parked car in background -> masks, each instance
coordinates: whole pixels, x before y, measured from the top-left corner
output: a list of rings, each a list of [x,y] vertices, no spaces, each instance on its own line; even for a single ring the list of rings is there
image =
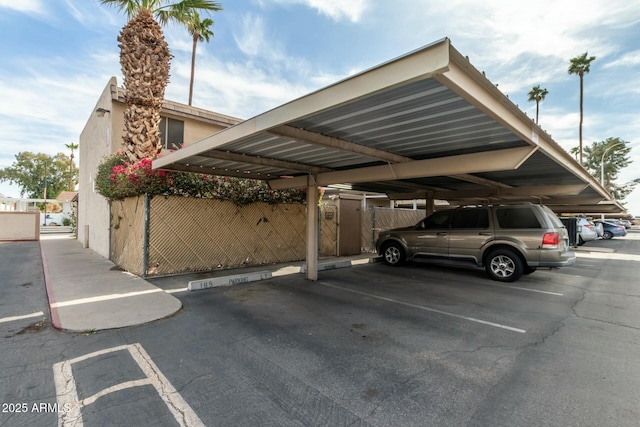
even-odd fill
[[[611,220],[605,219],[605,221],[607,221],[623,227],[626,229],[630,229],[630,222],[626,221],[627,220],[619,219]]]
[[[613,220],[597,220],[596,223],[602,223],[604,230],[603,234],[603,238],[608,240],[614,237],[623,237],[627,234],[626,230],[624,226],[618,222],[614,222]]]
[[[492,279],[504,282],[514,282],[524,274],[532,273],[538,268],[551,268],[569,266],[575,263],[575,255],[570,249],[567,229],[556,215],[547,206],[528,204],[511,205],[469,206],[437,211],[413,226],[381,232],[376,243],[377,251],[388,265],[397,266],[409,260],[425,260],[483,267]]]
[[[596,228],[595,224],[585,217],[577,217],[577,224],[579,228],[578,243],[577,241],[578,247],[582,245],[586,242],[594,240],[599,237]]]
[[[604,234],[604,227],[602,223],[598,222],[594,222],[594,224],[596,231],[598,235],[598,238],[602,238]]]
[[[569,234],[569,243],[573,246],[581,246],[590,241],[598,239],[602,235],[598,233],[596,225],[586,217],[572,216],[561,216],[560,219],[566,228]]]

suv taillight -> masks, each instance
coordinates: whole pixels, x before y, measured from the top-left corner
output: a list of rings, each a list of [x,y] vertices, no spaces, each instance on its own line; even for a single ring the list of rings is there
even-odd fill
[[[559,244],[560,239],[559,234],[558,232],[548,232],[543,236],[542,243],[542,248],[545,249],[557,249]]]

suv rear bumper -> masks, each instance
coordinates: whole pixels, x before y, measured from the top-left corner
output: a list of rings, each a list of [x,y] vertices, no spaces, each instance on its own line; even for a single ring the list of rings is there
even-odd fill
[[[541,255],[541,260],[537,264],[533,263],[528,263],[530,267],[545,267],[549,268],[558,267],[564,267],[573,265],[576,261],[576,257],[574,252],[569,251],[561,254],[553,253],[547,253],[543,252]]]

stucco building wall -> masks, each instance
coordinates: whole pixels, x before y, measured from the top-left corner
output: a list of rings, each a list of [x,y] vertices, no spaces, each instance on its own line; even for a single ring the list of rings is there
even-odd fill
[[[125,90],[117,86],[117,78],[111,77],[90,114],[79,140],[79,184],[77,234],[79,240],[88,247],[105,257],[110,257],[110,207],[106,199],[95,191],[95,177],[98,166],[104,157],[122,149],[123,119],[125,107],[124,100]],[[198,108],[165,100],[161,116],[184,121],[184,144],[188,145],[239,122],[242,120]],[[108,110],[103,113],[97,113],[98,109]]]
[[[99,164],[104,157],[113,152],[116,145],[113,129],[119,129],[118,122],[122,122],[122,107],[112,103],[112,86],[116,86],[116,79],[112,78],[106,86],[94,108],[90,113],[88,120],[79,138],[79,182],[77,220],[77,235],[79,240],[99,254],[108,258],[109,254],[109,238],[110,216],[108,201],[95,191],[95,175]],[[100,116],[96,111],[99,107],[109,111]]]

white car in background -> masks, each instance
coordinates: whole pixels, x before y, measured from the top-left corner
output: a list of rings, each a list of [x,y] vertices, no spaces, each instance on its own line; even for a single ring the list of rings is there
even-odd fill
[[[602,238],[604,235],[604,227],[602,223],[600,222],[591,222],[594,224],[598,237],[598,238]]]
[[[578,221],[579,233],[577,245],[580,246],[589,241],[595,240],[599,237],[596,225],[585,217],[578,217],[577,219]]]

